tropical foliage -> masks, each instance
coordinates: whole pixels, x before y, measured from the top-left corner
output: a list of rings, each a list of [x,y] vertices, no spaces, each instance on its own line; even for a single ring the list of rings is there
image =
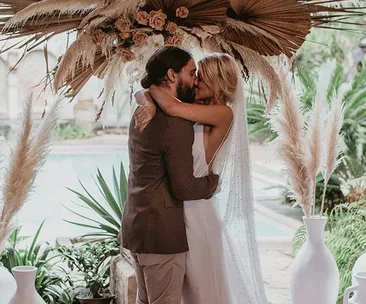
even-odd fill
[[[342,160],[336,170],[332,177],[330,187],[327,191],[328,206],[331,207],[345,201],[340,190],[342,186],[347,188],[347,184],[353,180],[366,175],[366,88],[364,85],[364,79],[366,79],[366,67],[358,72],[353,80],[348,84],[349,88],[344,95],[343,99],[345,106],[344,119],[341,131],[344,139],[343,146],[343,155]],[[318,70],[311,67],[299,67],[294,76],[295,85],[301,90],[300,101],[305,109],[310,109],[315,99],[317,86]],[[268,120],[260,112],[264,110],[265,106],[259,103],[257,99],[253,98],[248,106],[248,119],[249,127],[252,137],[264,139],[264,141],[272,139],[276,137],[275,133],[271,132]],[[339,91],[341,87],[347,82],[344,68],[338,63],[332,75],[330,83],[327,89],[327,99],[330,100],[333,95]],[[318,189],[322,186],[318,183]]]
[[[62,257],[62,261],[66,262],[68,269],[64,271],[67,283],[73,288],[74,296],[79,296],[95,298],[100,298],[109,295],[109,285],[111,257],[118,255],[120,250],[116,241],[103,241],[101,242],[95,242],[87,243],[81,246],[71,246],[73,247],[60,246],[58,249]]]
[[[67,288],[60,273],[56,270],[59,260],[54,247],[47,243],[43,244],[39,244],[38,241],[39,235],[43,226],[43,222],[39,227],[36,233],[32,239],[29,246],[22,250],[19,245],[30,237],[20,236],[21,228],[16,228],[9,237],[8,241],[9,245],[0,255],[0,261],[6,268],[10,270],[14,267],[19,266],[33,266],[37,268],[36,282],[35,282],[37,293],[48,303],[55,303],[68,304],[73,302],[67,290]]]
[[[80,218],[80,222],[67,220],[65,221],[78,226],[94,229],[95,231],[82,235],[82,238],[89,237],[94,237],[112,239],[116,239],[121,227],[121,220],[127,193],[127,181],[122,162],[120,163],[120,171],[118,177],[114,168],[113,169],[113,189],[108,185],[98,167],[95,183],[103,199],[98,201],[86,188],[81,181],[79,181],[84,193],[83,193],[67,188],[72,192],[77,195],[79,202],[93,212],[96,218],[90,218],[69,207],[65,206],[68,210]],[[75,202],[74,206],[79,206]]]

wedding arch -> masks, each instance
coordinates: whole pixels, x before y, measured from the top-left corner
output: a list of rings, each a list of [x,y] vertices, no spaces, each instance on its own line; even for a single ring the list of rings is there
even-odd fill
[[[360,24],[349,19],[353,17],[364,15],[363,7],[353,5],[353,1],[340,1],[320,0],[314,1],[282,0],[51,0],[1,0],[0,5],[0,28],[9,42],[1,51],[13,48],[23,48],[24,55],[45,42],[45,54],[47,55],[47,41],[58,34],[76,32],[76,40],[68,46],[56,66],[46,68],[49,72],[44,84],[69,97],[76,96],[93,75],[104,80],[104,101],[100,113],[105,103],[113,99],[114,86],[122,70],[126,68],[131,79],[135,80],[141,76],[145,62],[155,49],[163,45],[182,45],[189,48],[198,47],[208,51],[230,53],[241,65],[243,75],[258,74],[267,85],[270,92],[268,105],[272,106],[280,90],[281,85],[278,76],[264,56],[284,55],[290,58],[303,43],[312,27],[333,28],[343,24],[349,29]]]

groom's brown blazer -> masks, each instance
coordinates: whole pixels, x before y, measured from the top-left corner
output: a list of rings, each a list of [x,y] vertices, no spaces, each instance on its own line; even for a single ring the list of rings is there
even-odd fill
[[[218,176],[214,175],[198,178],[193,177],[193,165],[192,146],[194,138],[193,124],[187,120],[166,116],[157,105],[157,114],[147,127],[141,132],[134,128],[135,122],[134,117],[132,118],[129,131],[129,147],[130,169],[128,183],[128,192],[122,222],[122,246],[134,253],[173,254],[187,252],[188,248],[183,210],[183,200],[194,200],[211,197],[216,189],[218,182]]]

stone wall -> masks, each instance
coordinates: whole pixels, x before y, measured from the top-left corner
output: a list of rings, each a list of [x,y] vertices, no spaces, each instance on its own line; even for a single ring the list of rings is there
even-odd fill
[[[120,255],[112,260],[111,267],[111,291],[116,297],[115,304],[136,304],[136,299],[137,287],[134,269],[132,265],[130,260],[124,255]]]

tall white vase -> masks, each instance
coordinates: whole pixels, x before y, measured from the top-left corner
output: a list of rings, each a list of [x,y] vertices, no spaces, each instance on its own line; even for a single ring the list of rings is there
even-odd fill
[[[8,270],[8,269],[2,266],[0,266],[0,299],[1,299],[0,303],[3,304],[8,303],[13,295],[15,294],[17,286],[14,278]]]
[[[335,260],[325,244],[324,235],[324,229],[327,221],[327,217],[302,217],[307,229],[307,241],[297,255],[293,263],[291,277],[291,288],[292,304],[336,304],[339,288],[339,272]]]
[[[28,266],[20,266],[12,268],[12,269],[17,285],[17,290],[15,294],[10,301],[9,304],[46,304],[43,300],[38,294],[35,288],[35,281],[37,269],[36,267]]]

